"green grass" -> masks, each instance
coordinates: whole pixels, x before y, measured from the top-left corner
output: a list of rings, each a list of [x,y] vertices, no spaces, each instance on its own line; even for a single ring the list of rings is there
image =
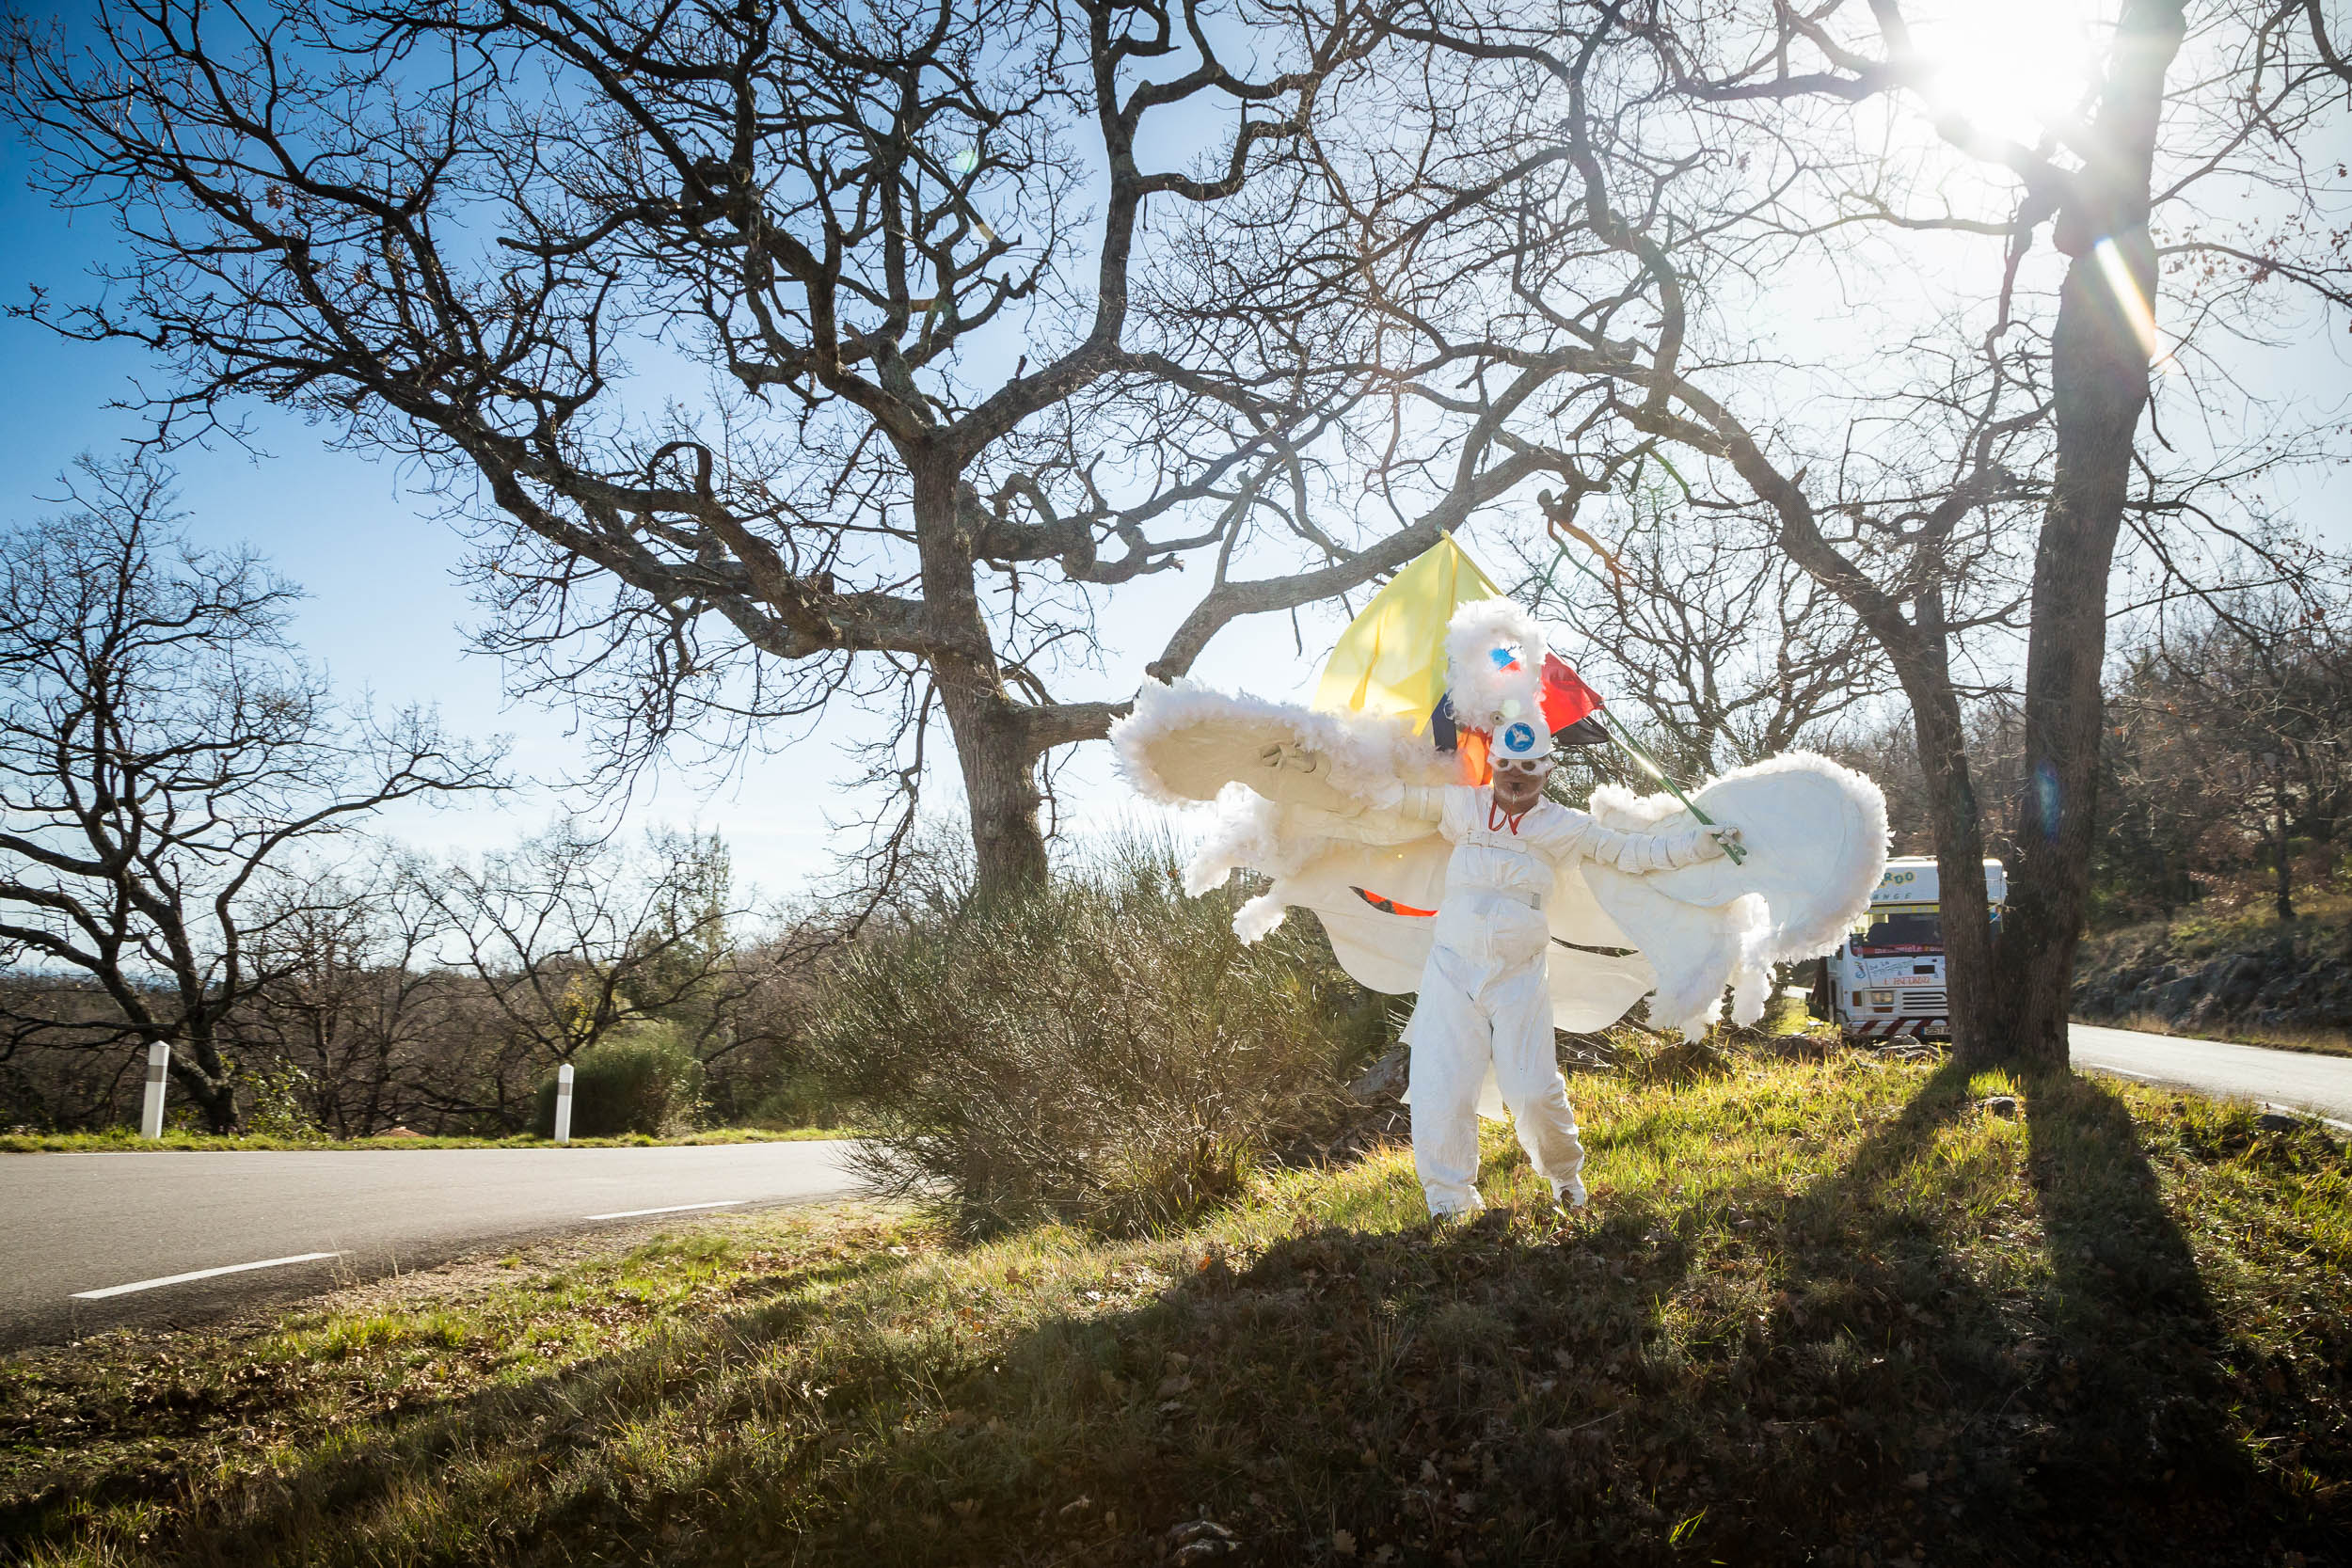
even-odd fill
[[[2352,925],[2352,895],[2331,890],[2296,889],[2297,920],[2281,922],[2265,895],[2237,900],[2209,899],[2179,910],[2170,919],[2147,921],[2088,935],[2078,956],[2078,967],[2105,967],[2118,956],[2163,942],[2176,958],[2192,962],[2269,942],[2284,929],[2310,934],[2324,942]]]
[[[574,1242],[348,1292],[316,1309],[247,1332],[108,1337],[9,1362],[0,1373],[0,1533],[23,1561],[45,1563],[1167,1563],[1172,1530],[1206,1517],[1233,1535],[1237,1560],[1271,1563],[2332,1563],[2352,1531],[2352,1180],[2344,1150],[2316,1129],[2265,1132],[2245,1108],[2067,1076],[2027,1081],[1740,1044],[1708,1074],[1679,1083],[1582,1075],[1571,1086],[1593,1149],[1591,1209],[1557,1215],[1501,1129],[1486,1137],[1486,1216],[1427,1226],[1406,1151],[1262,1180],[1243,1207],[1175,1235],[1111,1245],[1057,1228],[961,1247],[898,1214],[852,1208],[716,1220],[615,1251]]]
[[[551,1141],[522,1135],[499,1138],[419,1136],[358,1139],[301,1138],[251,1134],[219,1135],[167,1129],[161,1140],[143,1140],[132,1128],[117,1127],[99,1132],[64,1133],[17,1132],[0,1134],[0,1153],[262,1150],[315,1150],[475,1148],[553,1148]],[[834,1128],[771,1129],[731,1128],[708,1130],[672,1137],[632,1136],[570,1139],[570,1148],[660,1147],[845,1138],[859,1135],[852,1130]]]
[[[2098,1026],[2139,1031],[2181,1037],[2215,1039],[2296,1053],[2342,1056],[2352,1055],[2352,1033],[2337,1030],[2266,1028],[2251,1029],[2221,1024],[2190,1025],[2152,1014],[2137,1014],[2125,1019],[2098,1021],[2078,1020]]]

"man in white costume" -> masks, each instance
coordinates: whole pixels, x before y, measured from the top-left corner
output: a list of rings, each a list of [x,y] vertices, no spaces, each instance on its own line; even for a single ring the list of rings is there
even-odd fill
[[[1147,683],[1112,736],[1124,774],[1148,800],[1218,803],[1219,817],[1185,873],[1185,890],[1198,896],[1247,865],[1269,880],[1233,917],[1244,942],[1261,940],[1294,907],[1314,911],[1347,973],[1375,991],[1420,994],[1407,1032],[1416,1164],[1434,1214],[1476,1212],[1477,1117],[1510,1114],[1531,1161],[1565,1204],[1582,1202],[1582,1147],[1553,1053],[1553,1030],[1603,1028],[1646,995],[1652,1024],[1700,1038],[1721,1015],[1726,992],[1740,1024],[1761,1016],[1774,965],[1828,951],[1866,910],[1885,861],[1884,800],[1869,781],[1819,756],[1791,752],[1708,782],[1690,801],[1601,786],[1582,811],[1545,800],[1554,726],[1545,709],[1546,639],[1532,619],[1500,597],[1459,605],[1446,626],[1447,709],[1466,734],[1454,746],[1430,724],[1390,716],[1309,710],[1191,686]],[[1448,783],[1486,773],[1492,784]]]
[[[1404,1040],[1410,1047],[1409,1087],[1415,1163],[1433,1215],[1473,1212],[1484,1207],[1475,1187],[1478,1163],[1477,1103],[1489,1065],[1522,1147],[1559,1201],[1581,1207],[1583,1149],[1554,1053],[1552,999],[1546,974],[1552,937],[1543,911],[1563,863],[1582,857],[1631,873],[1672,869],[1720,857],[1738,831],[1723,826],[1662,834],[1623,833],[1542,795],[1553,763],[1550,738],[1537,719],[1502,722],[1493,736],[1491,786],[1406,786],[1400,814],[1434,822],[1452,847],[1431,949]]]

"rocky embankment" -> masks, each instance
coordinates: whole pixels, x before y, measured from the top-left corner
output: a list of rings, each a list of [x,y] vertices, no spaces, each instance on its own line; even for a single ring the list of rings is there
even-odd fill
[[[2352,930],[2339,924],[2299,923],[2256,927],[2235,935],[2204,931],[2191,936],[2170,927],[2139,927],[2088,941],[2078,959],[2073,1006],[2075,1018],[2091,1023],[2156,1020],[2184,1031],[2312,1033],[2352,1031]]]

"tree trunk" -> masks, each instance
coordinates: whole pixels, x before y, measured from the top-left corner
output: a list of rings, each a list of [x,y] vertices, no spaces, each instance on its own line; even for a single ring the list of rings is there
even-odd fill
[[[1913,705],[1919,757],[1928,785],[1938,866],[1940,923],[1946,957],[1947,1015],[1956,1059],[1978,1066],[2001,1059],[1993,975],[1994,941],[1983,872],[1984,838],[1958,704],[1947,685],[1942,702]]]
[[[181,1049],[172,1049],[169,1060],[170,1076],[177,1087],[203,1114],[209,1132],[226,1135],[238,1132],[239,1122],[235,1101],[235,1085],[215,1052],[200,1043],[189,1049],[199,1058],[199,1064],[189,1064]]]
[[[2021,1063],[2065,1066],[2074,960],[2088,901],[2104,708],[2102,687],[2109,572],[2126,495],[2137,423],[2149,399],[2147,356],[2129,304],[2119,298],[2120,272],[2148,299],[2153,284],[2153,258],[2144,223],[2074,259],[2066,280],[2052,349],[2058,446],[2055,480],[2037,549],[2024,705],[2024,770],[2011,899],[1993,958],[2001,1053]]]
[[[1037,754],[1030,742],[1024,712],[992,677],[938,667],[935,672],[957,752],[966,796],[976,859],[976,895],[985,900],[1041,888],[1047,878],[1046,846],[1040,820],[1041,799],[1037,773]]]
[[[931,670],[956,749],[966,797],[976,860],[976,896],[987,900],[1040,889],[1047,879],[1048,863],[1040,815],[1042,800],[1038,779],[1038,752],[1030,736],[1026,709],[1007,692],[974,583],[974,545],[956,501],[960,471],[946,458],[929,454],[910,464],[926,615],[935,627],[971,649],[967,655],[933,657]]]
[[[2296,918],[2292,897],[2289,824],[2282,784],[2282,768],[2274,766],[2274,800],[2276,826],[2276,884],[2275,906],[2278,918],[2282,921],[2292,921]]]
[[[1956,1058],[1967,1063],[1996,1059],[1992,998],[1992,940],[1982,868],[1984,838],[1961,707],[1949,671],[1950,645],[1941,591],[1931,588],[1915,596],[1912,636],[1888,645],[1912,708],[1918,758],[1926,784],[1938,863],[1940,921],[1946,956],[1946,1013]]]
[[[2036,551],[2025,688],[2022,797],[2010,904],[1993,955],[1994,1045],[2010,1060],[2035,1066],[2065,1067],[2074,960],[2087,909],[2104,715],[2102,684],[2110,569],[2128,488],[2137,425],[2150,399],[2149,364],[2154,350],[2155,255],[2148,226],[2150,177],[2164,80],[2184,34],[2184,0],[2134,0],[2120,17],[2090,156],[2058,217],[2055,243],[2071,260],[2052,340],[2051,365],[2057,443],[2055,473]]]

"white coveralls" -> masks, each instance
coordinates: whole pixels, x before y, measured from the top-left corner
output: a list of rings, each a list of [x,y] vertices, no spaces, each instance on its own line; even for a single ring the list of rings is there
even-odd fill
[[[1724,853],[1714,837],[1699,829],[1663,835],[1629,834],[1606,828],[1587,814],[1543,800],[1515,821],[1501,816],[1486,786],[1407,787],[1404,813],[1438,823],[1441,835],[1454,846],[1415,1010],[1402,1038],[1410,1047],[1409,1085],[1415,1161],[1432,1215],[1472,1212],[1484,1207],[1475,1187],[1479,1156],[1476,1107],[1490,1060],[1502,1097],[1531,1163],[1551,1183],[1555,1196],[1581,1204],[1583,1149],[1554,1053],[1552,1007],[1546,972],[1551,937],[1544,911],[1559,865],[1585,857],[1634,873],[1682,866]]]

